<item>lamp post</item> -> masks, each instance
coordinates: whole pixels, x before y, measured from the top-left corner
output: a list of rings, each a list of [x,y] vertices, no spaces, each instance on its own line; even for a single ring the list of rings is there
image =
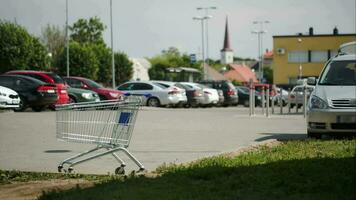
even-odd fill
[[[263,25],[271,22],[267,21],[267,20],[264,21],[253,21],[253,24],[258,24],[260,25],[259,30],[252,31],[253,34],[257,34],[258,36],[258,55],[260,63],[259,66],[259,81],[262,82],[263,80],[263,34],[267,32],[264,30],[263,29]]]
[[[205,29],[206,33],[206,55],[207,63],[209,66],[209,32],[208,23],[209,25],[208,21],[209,17],[206,21]],[[214,6],[209,6],[211,7],[198,7],[195,9],[200,10],[205,10],[205,16],[209,16],[209,10],[215,10],[218,8]]]
[[[66,0],[66,64],[67,76],[68,78],[70,74],[69,67],[69,34],[68,27],[69,29],[68,24],[68,0]]]
[[[202,35],[202,54],[203,64],[204,78],[206,81],[207,77],[207,69],[205,65],[205,55],[204,50],[205,52],[204,43],[204,20],[206,20],[212,17],[210,16],[206,16],[202,17],[200,16],[196,16],[198,17],[193,17],[193,20],[197,20],[201,21]]]
[[[112,61],[112,86],[114,90],[116,86],[115,81],[115,62],[114,58],[113,41],[113,33],[112,16],[112,0],[110,0],[110,21],[111,37],[111,45]]]
[[[302,79],[302,71],[301,56],[301,52],[302,54],[301,48],[301,44],[302,40],[303,39],[299,38],[296,40],[298,41],[298,45],[299,51],[300,51],[298,55],[299,67],[299,78],[298,78],[299,80]]]

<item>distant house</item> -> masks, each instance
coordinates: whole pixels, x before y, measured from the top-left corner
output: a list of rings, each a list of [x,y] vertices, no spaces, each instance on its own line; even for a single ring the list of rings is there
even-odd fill
[[[194,82],[201,78],[201,73],[198,69],[185,67],[178,67],[176,68],[167,68],[165,74],[165,80],[171,81],[186,82]],[[174,76],[168,76],[168,74],[177,74]]]
[[[258,81],[256,77],[256,75],[249,67],[244,64],[229,64],[228,66],[227,64],[228,70],[228,71],[224,73],[224,76],[228,79],[232,81],[234,81],[234,80],[245,84],[249,83],[249,82],[251,78],[253,82],[257,83]]]
[[[130,60],[133,64],[133,73],[132,80],[139,80],[146,81],[150,80],[149,76],[148,71],[151,67],[151,64],[147,59],[143,58],[130,58]]]
[[[208,80],[228,80],[228,78],[227,78],[222,74],[210,66],[206,64],[208,75]]]

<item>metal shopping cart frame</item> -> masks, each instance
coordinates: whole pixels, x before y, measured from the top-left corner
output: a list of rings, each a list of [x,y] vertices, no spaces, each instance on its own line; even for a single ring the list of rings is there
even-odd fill
[[[96,147],[63,160],[58,166],[58,171],[72,172],[74,166],[84,162],[110,154],[120,163],[120,166],[115,169],[115,174],[124,174],[125,172],[124,168],[126,164],[115,152],[123,151],[139,168],[138,172],[146,170],[143,165],[128,149],[131,139],[138,111],[141,105],[142,98],[133,96],[125,97],[123,100],[112,100],[96,102],[67,104],[56,106],[56,133],[57,139],[70,142],[94,144],[97,146]],[[64,169],[64,165],[68,165],[68,169]]]

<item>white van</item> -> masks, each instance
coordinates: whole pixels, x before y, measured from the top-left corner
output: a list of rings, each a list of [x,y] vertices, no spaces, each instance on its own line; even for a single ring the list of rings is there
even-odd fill
[[[356,134],[356,54],[347,54],[343,52],[338,55],[327,62],[318,80],[312,77],[308,79],[307,83],[311,85],[315,85],[315,88],[309,100],[307,111],[307,132],[309,137],[321,138],[322,134],[336,133],[351,133]]]

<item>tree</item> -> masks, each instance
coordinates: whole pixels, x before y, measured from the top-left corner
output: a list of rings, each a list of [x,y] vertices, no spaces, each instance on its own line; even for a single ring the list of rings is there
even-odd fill
[[[48,24],[47,25],[47,26],[42,29],[41,37],[41,41],[46,47],[48,52],[51,53],[52,58],[51,61],[51,67],[58,67],[59,57],[60,54],[63,50],[66,44],[66,40],[65,29],[63,28],[61,29],[60,27]]]
[[[70,27],[69,28],[72,33],[71,34],[71,39],[79,43],[87,43],[104,44],[103,36],[102,34],[106,27],[100,20],[98,17],[93,17],[95,18],[91,18],[88,20],[84,19],[80,19],[76,22]]]
[[[115,64],[115,75],[116,73],[115,79],[117,84],[120,84],[130,80],[132,77],[133,73],[133,69],[132,67],[133,63],[129,60],[128,56],[124,53],[116,53],[114,54]]]
[[[6,72],[10,70],[24,69],[28,69],[45,70],[48,62],[48,59],[46,50],[41,44],[37,38],[29,34],[26,29],[21,26],[17,24],[5,21],[0,21],[0,73]]]
[[[97,73],[99,69],[99,62],[94,52],[93,48],[94,48],[92,44],[86,44],[84,45],[74,41],[70,43],[69,48],[69,52],[70,56],[69,58],[70,70],[70,74],[74,76],[79,76],[88,77],[86,78],[97,80]],[[62,51],[60,58],[60,63],[59,72],[62,76],[66,74],[66,56],[67,56],[65,51]]]
[[[263,71],[264,79],[265,77],[267,83],[273,83],[273,70],[271,68],[267,67],[265,67],[264,69],[263,67]]]
[[[98,74],[97,78],[98,77],[97,81],[98,81],[104,85],[105,85],[109,86],[112,82],[112,57],[111,50],[106,47],[105,44],[93,44],[92,47],[93,52],[97,58],[97,59],[99,63]]]

